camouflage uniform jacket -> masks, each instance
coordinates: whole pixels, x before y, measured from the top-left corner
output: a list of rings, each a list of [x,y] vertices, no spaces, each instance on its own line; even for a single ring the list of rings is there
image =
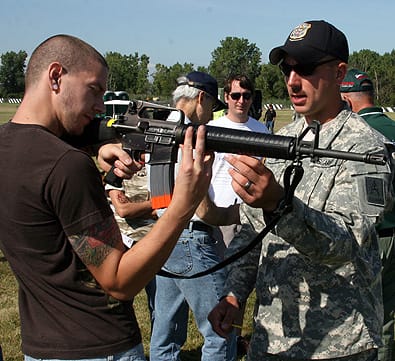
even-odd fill
[[[321,157],[316,164],[306,157],[303,161],[304,175],[295,192],[292,211],[281,218],[273,231],[266,236],[261,244],[231,266],[226,286],[226,294],[233,294],[243,303],[255,286],[257,298],[254,314],[254,328],[249,353],[249,360],[261,360],[263,353],[275,354],[294,359],[328,359],[355,354],[376,347],[381,343],[380,338],[383,313],[381,295],[380,261],[374,224],[392,199],[391,186],[391,167]],[[357,115],[346,109],[320,131],[320,148],[362,153],[383,150],[382,138]],[[255,209],[243,204],[240,209],[242,229],[235,244],[249,243],[256,233],[264,228],[262,209]],[[306,120],[302,116],[282,129],[278,135],[296,136],[301,133]],[[285,168],[291,161],[268,159],[267,165],[282,184]]]

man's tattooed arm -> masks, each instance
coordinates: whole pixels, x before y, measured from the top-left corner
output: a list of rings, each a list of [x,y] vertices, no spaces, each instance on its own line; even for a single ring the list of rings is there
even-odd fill
[[[122,241],[120,234],[119,228],[113,216],[110,216],[101,222],[91,226],[82,233],[70,236],[69,240],[74,250],[86,266],[100,267],[108,255],[115,249],[123,248]]]

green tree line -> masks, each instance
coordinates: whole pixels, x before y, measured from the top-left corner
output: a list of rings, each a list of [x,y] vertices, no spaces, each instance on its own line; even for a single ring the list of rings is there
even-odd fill
[[[207,67],[196,67],[191,63],[177,63],[171,66],[156,63],[154,71],[150,73],[149,55],[137,53],[126,55],[115,52],[108,52],[104,54],[110,68],[108,90],[123,90],[129,93],[132,98],[145,99],[159,98],[165,100],[169,100],[176,83],[177,78],[191,71],[196,70],[208,72],[218,80],[219,87],[223,87],[225,78],[232,73],[245,73],[255,82],[256,89],[260,89],[265,103],[272,102],[289,103],[283,77],[278,67],[261,62],[262,53],[256,45],[243,38],[233,37],[225,37],[211,54],[211,61]],[[377,104],[384,106],[395,106],[395,49],[382,55],[367,49],[351,53],[349,61],[349,67],[355,67],[368,73],[374,82],[376,92]],[[0,74],[0,97],[22,97],[24,89],[24,74],[26,66],[27,55],[25,51],[14,52],[10,51],[1,55]]]

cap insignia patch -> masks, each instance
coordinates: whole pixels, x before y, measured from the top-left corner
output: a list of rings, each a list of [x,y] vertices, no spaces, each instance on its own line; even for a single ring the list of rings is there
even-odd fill
[[[357,74],[356,73],[355,78],[359,80],[363,79],[368,78],[368,76],[364,74]]]
[[[303,23],[294,28],[289,37],[289,40],[292,41],[298,41],[303,39],[306,35],[308,31],[311,27],[311,24],[307,23]]]

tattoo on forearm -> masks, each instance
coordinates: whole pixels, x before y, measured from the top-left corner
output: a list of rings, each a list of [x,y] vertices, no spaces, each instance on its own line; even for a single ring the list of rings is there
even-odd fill
[[[117,196],[118,201],[121,203],[125,204],[130,202],[130,199],[127,197],[126,196],[123,192],[119,192]]]
[[[121,241],[118,227],[114,217],[109,217],[102,222],[91,226],[83,233],[70,236],[69,240],[73,248],[85,265],[91,265],[95,267],[101,266],[106,257],[114,250]]]

